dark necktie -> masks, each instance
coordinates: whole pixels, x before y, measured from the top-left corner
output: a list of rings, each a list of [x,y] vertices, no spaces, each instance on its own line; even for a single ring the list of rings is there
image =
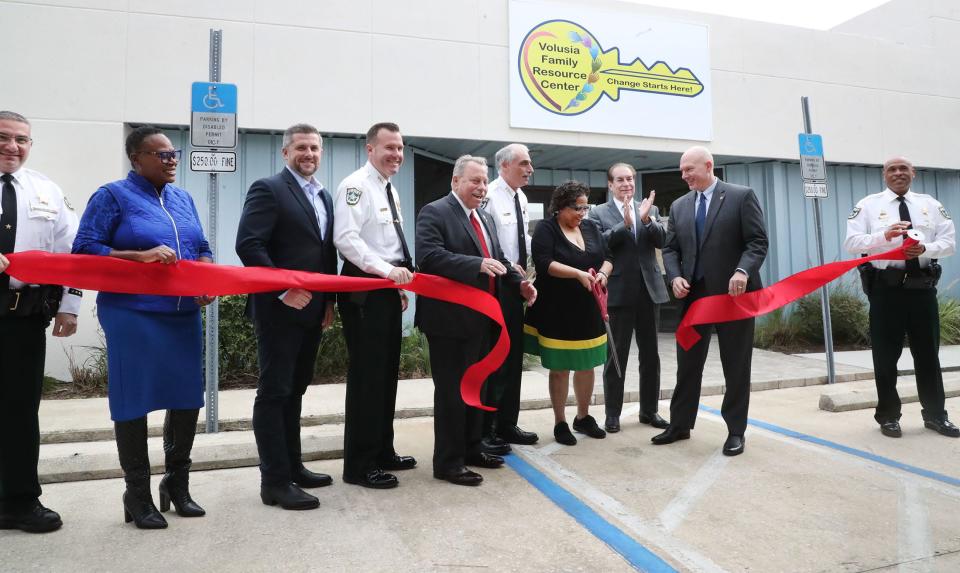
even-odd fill
[[[477,236],[484,258],[491,258],[480,224],[475,211],[470,213],[470,221]],[[492,295],[495,291],[494,279],[491,275],[488,282],[488,290]]]
[[[524,223],[519,196],[519,191],[514,194],[514,204],[516,215],[519,252],[518,263],[523,269],[527,269],[527,262],[528,256],[526,247]]]
[[[2,182],[2,199],[0,203],[2,210],[0,217],[0,254],[8,254],[14,252],[17,224],[17,204],[15,188],[12,183],[12,174],[3,174],[0,178]],[[9,275],[3,272],[0,276],[0,288],[5,289],[9,288]]]
[[[699,247],[702,237],[705,223],[706,211],[706,201],[704,192],[699,192],[699,202],[697,207],[695,221],[697,242]]]
[[[701,241],[705,224],[706,210],[706,200],[704,192],[698,192],[699,202],[697,206],[695,218],[695,225],[697,244],[696,255],[693,276],[694,281],[699,281],[703,274],[701,270],[700,251]]]
[[[920,266],[918,258],[913,258],[905,261],[905,267],[909,275],[914,276],[920,275]],[[899,202],[899,216],[901,221],[911,221],[911,219],[908,207],[903,196],[898,196],[897,199]]]
[[[399,219],[393,196],[391,183],[387,181],[386,188],[387,198],[390,209],[394,227],[402,247],[403,260],[401,265],[413,271],[412,260]]]

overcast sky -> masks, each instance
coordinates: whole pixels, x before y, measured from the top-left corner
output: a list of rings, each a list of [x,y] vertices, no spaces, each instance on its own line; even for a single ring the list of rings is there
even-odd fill
[[[886,0],[657,0],[628,0],[638,3],[707,13],[720,14],[737,18],[771,22],[821,30],[826,30],[887,2]]]

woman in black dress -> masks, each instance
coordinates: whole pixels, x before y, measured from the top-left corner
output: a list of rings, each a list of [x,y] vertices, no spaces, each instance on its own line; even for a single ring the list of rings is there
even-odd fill
[[[589,187],[577,181],[568,181],[557,187],[553,194],[549,211],[553,216],[542,221],[535,230],[532,242],[532,256],[537,273],[538,302],[527,310],[524,327],[525,352],[540,355],[543,366],[549,369],[549,389],[556,422],[554,434],[557,441],[568,446],[577,443],[566,422],[565,409],[569,388],[569,371],[574,371],[574,390],[577,400],[577,414],[573,422],[573,429],[595,438],[602,438],[606,435],[588,411],[594,385],[594,368],[606,362],[607,336],[597,304],[592,294],[592,288],[595,281],[605,286],[612,267],[611,256],[598,226],[587,218]],[[596,276],[590,273],[590,269],[597,270]]]

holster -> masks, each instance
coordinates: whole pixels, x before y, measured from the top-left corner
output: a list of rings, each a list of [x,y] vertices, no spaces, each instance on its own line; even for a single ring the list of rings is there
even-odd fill
[[[56,285],[42,285],[37,287],[25,287],[21,289],[0,292],[0,316],[6,316],[23,317],[41,315],[49,322],[58,312],[63,294],[63,287]]]
[[[867,296],[869,297],[873,291],[877,276],[877,272],[878,270],[869,263],[864,263],[857,266],[860,277],[862,289]]]

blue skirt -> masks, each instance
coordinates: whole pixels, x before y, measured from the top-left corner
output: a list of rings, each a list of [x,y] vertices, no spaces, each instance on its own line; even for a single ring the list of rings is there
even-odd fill
[[[108,392],[111,420],[126,421],[142,417],[151,411],[170,409],[200,409],[204,402],[201,314],[199,310],[172,313],[139,311],[117,306],[99,304],[97,312],[106,336],[108,363]]]

